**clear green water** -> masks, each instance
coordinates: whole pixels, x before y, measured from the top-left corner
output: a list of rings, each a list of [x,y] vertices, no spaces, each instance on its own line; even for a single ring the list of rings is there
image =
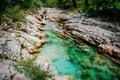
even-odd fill
[[[73,41],[70,39],[64,37],[60,37],[59,35],[54,33],[52,30],[54,28],[56,28],[57,24],[53,23],[48,23],[45,27],[46,41],[47,39],[47,41],[40,50],[40,56],[44,56],[47,60],[47,61],[52,62],[49,64],[55,68],[51,70],[54,72],[55,70],[59,75],[66,76],[71,76],[75,79],[73,80],[119,80],[120,76],[120,67],[112,62],[110,60],[99,54],[97,52],[96,48],[88,45],[84,43],[78,44]]]

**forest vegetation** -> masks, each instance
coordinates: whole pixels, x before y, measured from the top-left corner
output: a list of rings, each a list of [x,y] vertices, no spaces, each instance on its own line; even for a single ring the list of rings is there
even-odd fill
[[[0,23],[3,22],[10,20],[8,19],[13,19],[11,20],[16,21],[23,20],[23,19],[25,15],[25,14],[24,10],[33,8],[48,7],[53,7],[60,8],[64,9],[77,11],[84,12],[85,12],[90,15],[98,16],[107,16],[112,17],[116,20],[120,20],[117,18],[120,17],[119,13],[120,11],[120,0],[1,0],[0,7]],[[98,14],[99,12],[99,15]]]

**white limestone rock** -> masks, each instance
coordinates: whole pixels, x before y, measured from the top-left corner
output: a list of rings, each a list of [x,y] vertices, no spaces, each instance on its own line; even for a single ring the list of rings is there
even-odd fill
[[[27,41],[33,45],[38,47],[41,46],[42,42],[42,40],[38,39],[40,38],[35,37],[23,32],[23,33],[20,34],[21,36],[22,37],[27,40]]]
[[[42,31],[39,31],[42,29],[39,28],[40,24],[39,26],[35,25],[30,25],[26,27],[26,32],[31,35],[39,38],[42,37],[43,37],[43,35]]]
[[[21,47],[18,43],[15,38],[11,37],[9,33],[8,35],[8,32],[4,32],[1,34],[5,34],[4,33],[6,34],[1,37],[3,38],[0,38],[0,52],[1,58],[3,56],[10,59],[15,60],[20,59],[20,51]]]
[[[12,66],[16,63],[10,60],[1,60],[0,58],[0,80],[29,80],[31,79],[25,76],[25,75],[18,72],[17,73],[16,69]]]
[[[27,49],[29,53],[33,53],[33,51],[35,48],[36,47],[32,44],[30,44],[32,43],[23,38],[20,38],[19,41],[22,47],[22,48],[26,48]]]
[[[33,24],[37,24],[41,22],[36,18],[34,17],[36,16],[29,15],[27,17],[26,15],[26,20]]]

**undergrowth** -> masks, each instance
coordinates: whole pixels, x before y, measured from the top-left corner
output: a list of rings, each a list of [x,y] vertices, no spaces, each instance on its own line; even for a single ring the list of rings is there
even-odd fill
[[[46,78],[50,78],[51,77],[49,73],[48,72],[41,69],[40,66],[36,66],[36,65],[37,64],[33,63],[35,59],[36,58],[32,59],[29,59],[25,61],[26,60],[19,61],[15,66],[15,67],[17,70],[18,71],[25,74],[27,77],[31,78],[31,80],[46,80]]]
[[[6,9],[2,16],[1,17],[1,22],[8,22],[9,20],[16,21],[24,21],[25,20],[24,17],[25,19],[25,14],[23,10],[20,9],[20,6],[17,5],[17,6],[10,8],[6,8]]]

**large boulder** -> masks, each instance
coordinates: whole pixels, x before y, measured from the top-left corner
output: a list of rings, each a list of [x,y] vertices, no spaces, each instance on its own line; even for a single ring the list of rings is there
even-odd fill
[[[31,80],[23,74],[22,74],[17,71],[16,70],[16,69],[12,66],[16,63],[10,60],[4,60],[0,59],[0,80]]]
[[[0,39],[0,52],[1,58],[5,58],[9,59],[14,60],[20,59],[20,53],[21,47],[15,39],[14,36],[13,38],[11,34],[10,36],[10,33],[4,31],[0,31],[1,34],[3,34],[1,38]]]

